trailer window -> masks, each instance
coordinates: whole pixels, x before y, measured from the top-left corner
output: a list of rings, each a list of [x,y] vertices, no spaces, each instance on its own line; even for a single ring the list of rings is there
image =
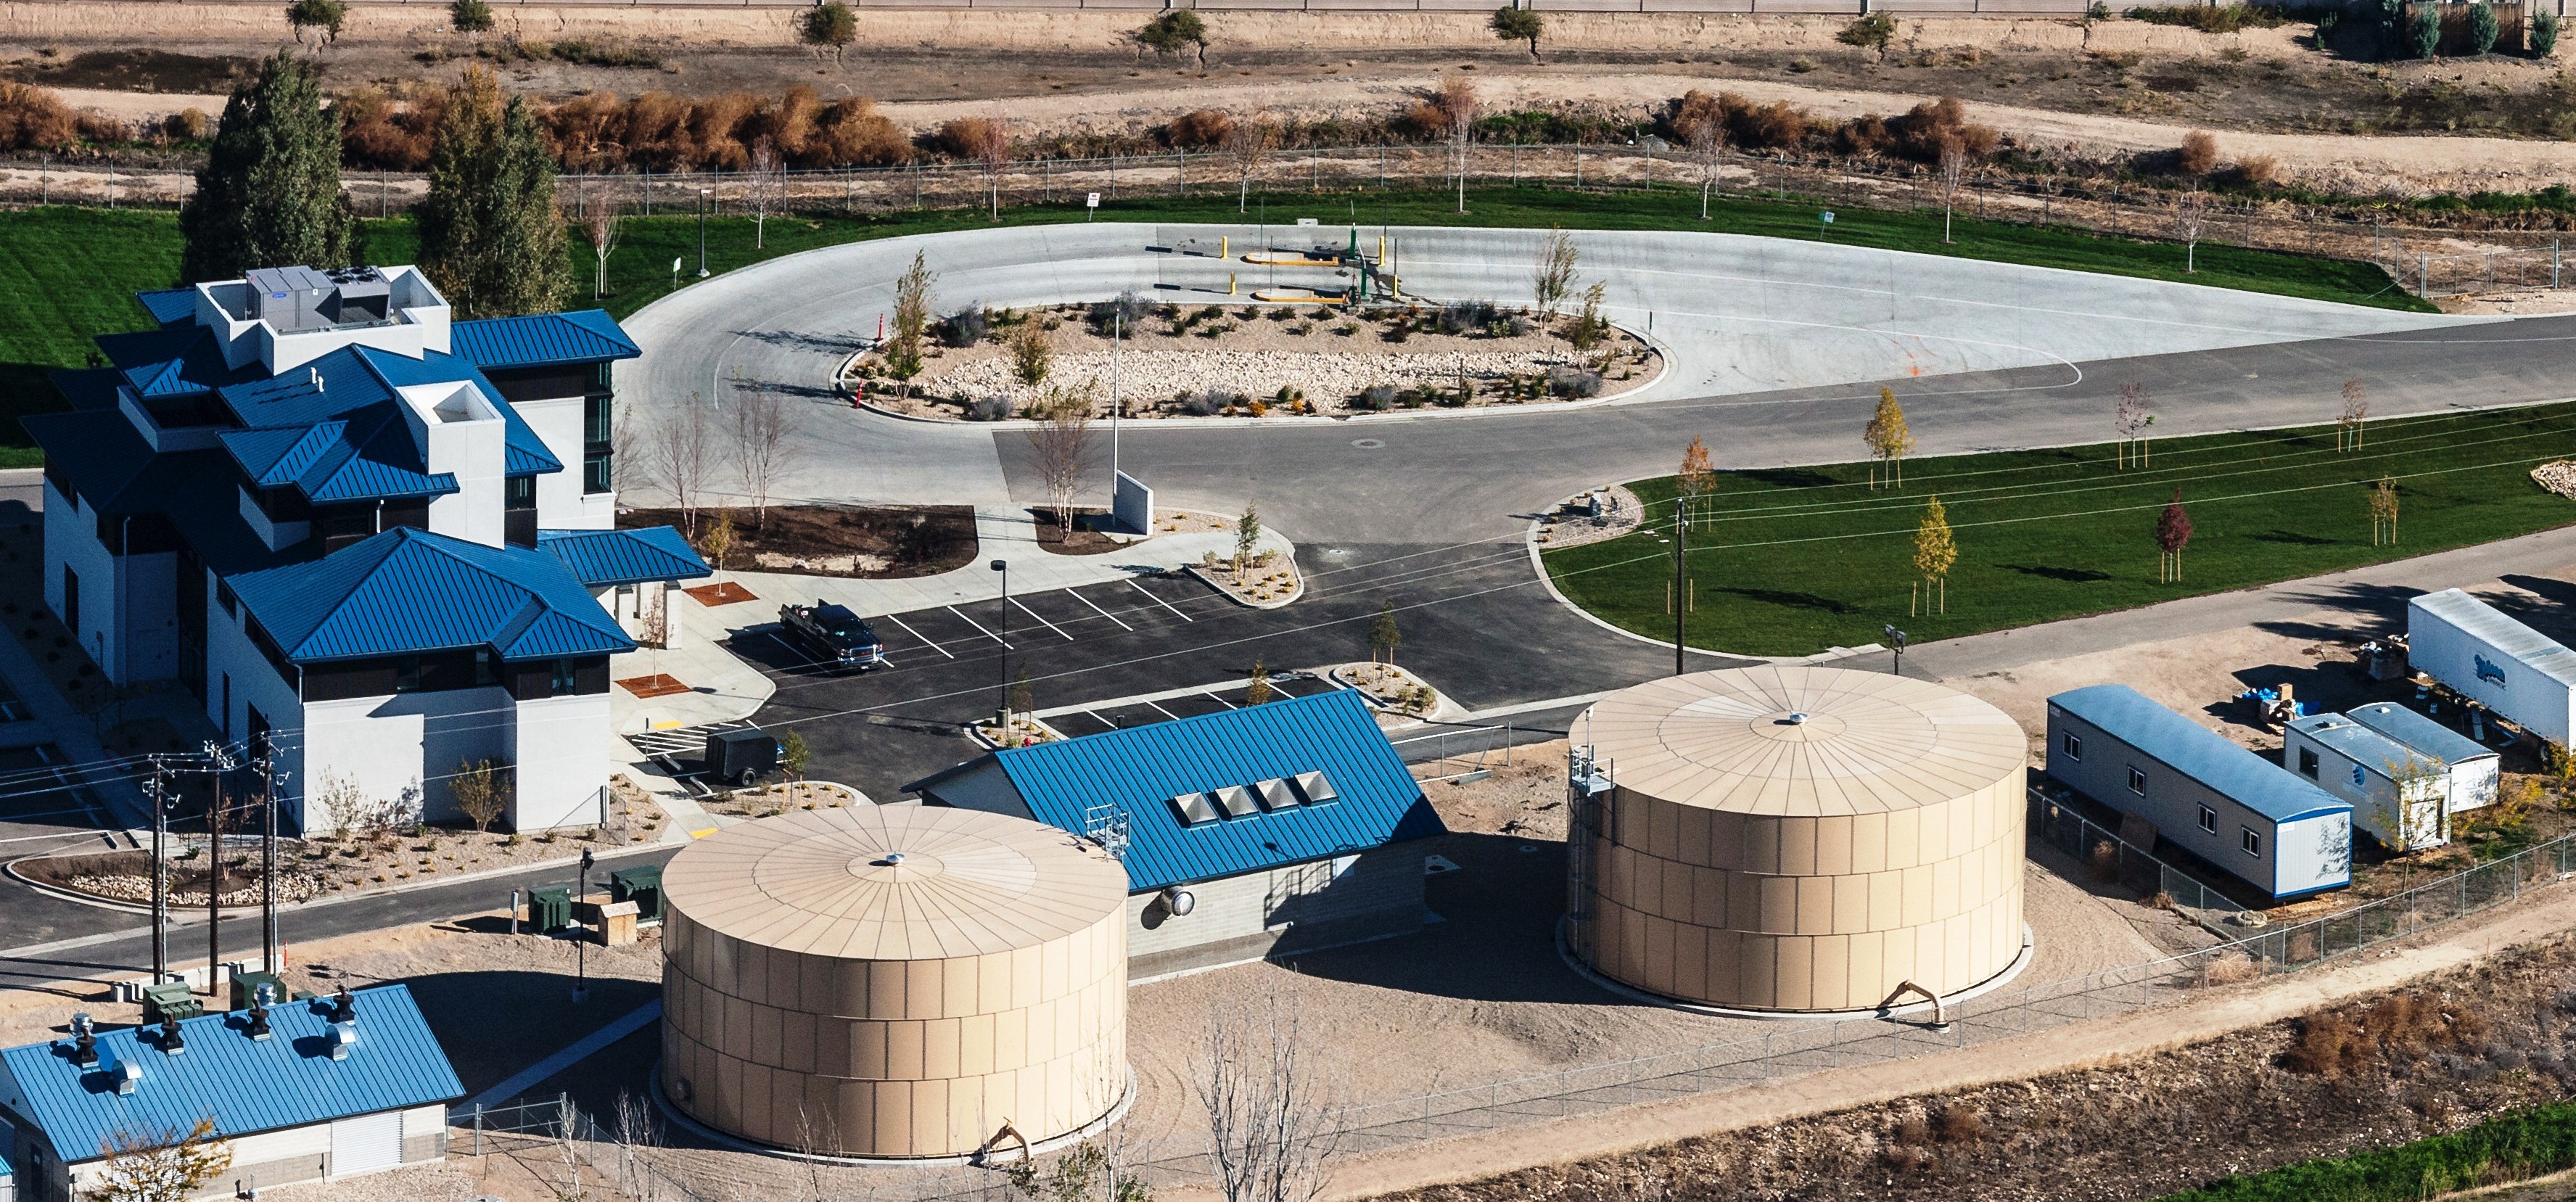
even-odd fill
[[[2241,842],[2243,849],[2247,854],[2258,857],[2262,855],[2262,835],[2250,827],[2242,827],[2241,832]]]
[[[2078,736],[2070,733],[2062,736],[2062,751],[2068,759],[2081,762],[2082,758],[2082,739]]]
[[[2312,779],[2318,778],[2320,769],[2319,757],[2314,749],[2303,747],[2298,750],[2298,770],[2304,775]]]
[[[2200,828],[2207,833],[2215,833],[2217,822],[2217,816],[2211,808],[2202,805],[2198,810],[2198,820]]]
[[[2132,766],[2127,769],[2127,786],[2132,792],[2141,796],[2145,796],[2147,785],[2147,779],[2142,771]]]

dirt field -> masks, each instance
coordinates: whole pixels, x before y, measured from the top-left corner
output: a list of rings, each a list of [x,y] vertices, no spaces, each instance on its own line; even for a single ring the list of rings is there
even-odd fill
[[[498,63],[510,86],[554,98],[585,91],[764,92],[807,83],[830,97],[869,94],[899,123],[918,131],[955,116],[1009,116],[1024,135],[1130,133],[1200,106],[1315,120],[1385,115],[1408,104],[1445,71],[1475,71],[1491,108],[1565,108],[1633,120],[1694,86],[1793,101],[1825,117],[1894,112],[1941,93],[1970,99],[1976,117],[2027,145],[2091,156],[2170,150],[2192,126],[2221,130],[2223,156],[2271,155],[2300,183],[2346,192],[2539,187],[2570,174],[2568,78],[2550,62],[2507,57],[2378,63],[2319,48],[2304,24],[2218,35],[2128,20],[1904,18],[1886,55],[1838,43],[1839,17],[1551,13],[1543,63],[1491,37],[1480,14],[1223,13],[1211,20],[1208,66],[1139,54],[1126,37],[1137,21],[1131,12],[868,11],[861,21],[870,52],[856,70],[822,60],[794,45],[792,9],[504,7],[500,29],[478,41],[447,31],[443,6],[360,6],[340,40],[317,57],[333,87],[445,78],[479,53]],[[221,106],[220,91],[290,35],[275,5],[170,5],[76,1],[0,4],[0,74],[70,89],[72,102],[134,119]],[[583,47],[571,59],[500,52],[510,38]],[[2470,134],[2513,134],[2501,144]]]
[[[1645,1152],[1512,1175],[1483,1183],[1393,1195],[1423,1202],[1547,1198],[1577,1202],[1648,1197],[1694,1199],[2141,1199],[2242,1172],[2460,1129],[2514,1106],[2562,1100],[2576,1093],[2576,948],[2562,940],[2299,1020],[2275,1023],[2139,1060],[1886,1104],[1695,1139]]]

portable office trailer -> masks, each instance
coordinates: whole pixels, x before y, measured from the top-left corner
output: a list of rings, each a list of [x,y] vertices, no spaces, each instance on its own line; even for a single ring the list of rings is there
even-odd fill
[[[2160,836],[2280,900],[2349,884],[2353,806],[2123,685],[2104,684],[2069,691],[2049,698],[2048,775],[2105,804],[2153,823]]]
[[[2576,653],[2460,590],[2450,589],[2417,596],[2408,601],[2408,644],[2410,664],[2460,695],[2484,706],[2546,740],[2561,747],[2569,745],[2572,706],[2576,706]]]
[[[2283,765],[2352,805],[2355,825],[2391,851],[2404,852],[2448,843],[2445,765],[2340,714],[2327,713],[2298,718],[2285,727]]]
[[[2452,814],[2484,806],[2495,801],[2500,783],[2500,754],[2427,717],[2393,702],[2376,702],[2348,709],[2344,716],[2442,765],[2446,811]]]

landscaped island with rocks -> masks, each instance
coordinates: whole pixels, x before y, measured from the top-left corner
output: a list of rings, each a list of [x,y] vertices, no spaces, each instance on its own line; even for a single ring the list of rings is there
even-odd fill
[[[1030,415],[1049,401],[1088,396],[1094,416],[1108,416],[1115,405],[1128,417],[1326,415],[1431,407],[1472,407],[1580,399],[1629,392],[1653,382],[1664,366],[1654,347],[1586,310],[1551,316],[1480,302],[1348,308],[1304,303],[1160,304],[1130,295],[1114,301],[1017,309],[970,307],[931,324],[918,373],[909,382],[893,379],[885,345],[853,358],[840,381],[874,406],[906,416],[987,421]],[[1113,323],[1124,342],[1113,349]]]

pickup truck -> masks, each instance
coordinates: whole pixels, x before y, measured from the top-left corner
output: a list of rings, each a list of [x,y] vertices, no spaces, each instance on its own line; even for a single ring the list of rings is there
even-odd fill
[[[785,604],[779,610],[779,636],[784,642],[822,664],[865,670],[874,668],[884,663],[881,641],[870,626],[848,608],[837,604],[819,602],[811,606]]]

